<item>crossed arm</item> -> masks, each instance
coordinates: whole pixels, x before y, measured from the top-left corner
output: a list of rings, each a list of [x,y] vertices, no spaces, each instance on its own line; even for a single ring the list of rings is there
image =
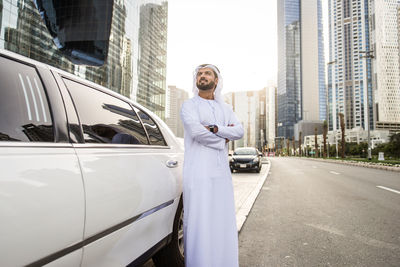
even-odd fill
[[[181,111],[181,116],[185,129],[192,138],[197,142],[203,145],[214,149],[221,150],[225,148],[225,143],[231,140],[236,140],[242,138],[243,134],[243,127],[237,119],[232,110],[230,113],[229,124],[226,126],[217,125],[217,130],[215,133],[211,133],[208,127],[201,124],[199,120],[192,107],[187,103],[183,103]]]

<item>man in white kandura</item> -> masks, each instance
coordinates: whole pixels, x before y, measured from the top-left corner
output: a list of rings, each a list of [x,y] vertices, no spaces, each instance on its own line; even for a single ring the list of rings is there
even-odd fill
[[[208,64],[198,66],[194,73],[194,97],[184,102],[181,111],[181,117],[184,127],[184,137],[185,151],[183,173],[184,225],[185,259],[186,267],[238,267],[238,237],[236,221],[232,179],[228,159],[228,141],[243,138],[243,127],[236,117],[231,107],[224,102],[221,95],[222,85],[222,78],[217,67]]]

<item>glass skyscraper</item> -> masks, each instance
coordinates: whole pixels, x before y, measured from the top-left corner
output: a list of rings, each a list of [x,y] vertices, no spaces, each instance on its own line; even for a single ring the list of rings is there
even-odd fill
[[[311,0],[278,0],[278,7],[278,119],[277,124],[279,137],[290,138],[294,137],[294,125],[301,121],[321,121],[326,119],[327,114],[326,109],[327,109],[325,79],[325,67],[323,37],[322,10],[320,0],[316,2]]]
[[[278,131],[278,136],[290,138],[294,135],[294,124],[298,122],[302,118],[301,69],[300,50],[301,46],[300,41],[301,36],[300,29],[300,0],[277,0],[278,12],[278,88],[277,92],[278,110],[278,119],[277,123]]]
[[[69,59],[62,55],[55,45],[41,18],[33,1],[21,0],[0,0],[0,48],[12,51],[64,70],[109,88],[130,98],[150,109],[164,119],[165,106],[166,76],[167,17],[168,11],[168,3],[164,0],[142,0],[138,1],[120,0],[115,0],[113,5],[111,30],[108,47],[108,56],[104,65],[97,67],[73,64]]]
[[[370,37],[369,4],[369,0],[349,0],[337,1],[329,0],[329,6],[330,62],[328,67],[329,77],[328,87],[329,91],[329,105],[331,117],[329,124],[330,131],[340,129],[339,120],[339,113],[344,114],[346,128],[351,129],[357,127],[361,127],[367,129],[369,124],[370,129],[374,129],[373,103],[372,80],[372,71],[371,66],[372,56],[372,49],[370,45]]]

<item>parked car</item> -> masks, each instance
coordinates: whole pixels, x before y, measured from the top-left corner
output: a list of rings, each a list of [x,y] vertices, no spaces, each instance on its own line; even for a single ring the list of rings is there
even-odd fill
[[[182,178],[183,148],[164,122],[147,109],[108,89],[52,67],[7,51],[0,50],[0,170],[0,266],[98,266],[138,266],[152,257],[156,265],[184,266],[182,230]]]
[[[261,170],[262,166],[261,157],[262,159],[262,153],[257,150],[256,148],[250,147],[242,147],[234,150],[233,154],[231,155],[230,162],[230,168],[232,173],[236,170],[255,170],[258,174]]]

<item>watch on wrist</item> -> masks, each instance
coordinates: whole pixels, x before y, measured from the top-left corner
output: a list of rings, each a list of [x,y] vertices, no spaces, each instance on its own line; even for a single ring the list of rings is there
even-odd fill
[[[214,125],[210,125],[208,126],[210,131],[210,132],[214,133],[214,129],[217,127]]]

